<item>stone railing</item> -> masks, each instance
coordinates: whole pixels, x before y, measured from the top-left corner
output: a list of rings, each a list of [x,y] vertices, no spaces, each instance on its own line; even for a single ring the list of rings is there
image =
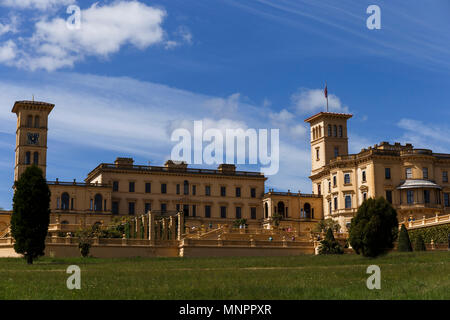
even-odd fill
[[[443,224],[450,223],[450,214],[444,215],[438,215],[437,213],[435,217],[427,218],[424,215],[422,219],[416,220],[405,221],[403,222],[408,229],[412,229],[417,228],[426,227]],[[401,225],[402,223],[400,223],[400,227]]]

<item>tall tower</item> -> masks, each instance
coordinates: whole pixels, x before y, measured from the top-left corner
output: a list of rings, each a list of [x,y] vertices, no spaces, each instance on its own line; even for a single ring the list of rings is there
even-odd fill
[[[311,175],[317,173],[335,157],[348,154],[347,120],[353,116],[350,114],[325,112],[321,112],[305,120],[306,122],[310,123],[311,135],[311,158],[312,164],[311,171]]]
[[[48,114],[52,111],[54,104],[44,102],[30,101],[16,101],[11,112],[16,113],[17,117],[16,143],[15,156],[15,169],[14,180],[17,181],[21,175],[30,164],[35,164],[42,169],[44,177],[46,176],[47,130],[48,132]]]

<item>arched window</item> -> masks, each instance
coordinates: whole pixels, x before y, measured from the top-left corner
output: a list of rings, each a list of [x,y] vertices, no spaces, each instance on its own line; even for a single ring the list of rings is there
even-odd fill
[[[184,182],[184,195],[188,195],[189,193],[189,183],[186,179]]]
[[[94,198],[94,211],[102,211],[102,204],[103,200],[102,195],[98,194],[96,194]]]
[[[27,115],[27,119],[26,126],[30,128],[32,127],[33,118],[30,114],[28,117]]]
[[[69,204],[70,198],[68,193],[64,192],[61,196],[61,209],[64,210],[69,210]]]
[[[38,152],[34,152],[33,155],[33,164],[38,165],[39,163],[39,154]]]
[[[39,116],[35,116],[35,128],[39,128],[40,126],[40,117]]]
[[[311,205],[309,203],[305,203],[304,206],[304,212],[305,218],[306,218],[310,219],[311,217]]]
[[[342,125],[339,125],[339,137],[343,137],[343,129]]]
[[[333,136],[337,137],[337,127],[335,124],[333,127]]]
[[[282,216],[283,217],[285,217],[285,207],[283,202],[281,200],[279,203],[278,201],[277,210],[278,214]]]
[[[328,136],[330,136],[331,138],[332,134],[332,126],[330,125],[328,125]]]
[[[31,164],[31,152],[27,151],[25,155],[25,164],[27,165]]]

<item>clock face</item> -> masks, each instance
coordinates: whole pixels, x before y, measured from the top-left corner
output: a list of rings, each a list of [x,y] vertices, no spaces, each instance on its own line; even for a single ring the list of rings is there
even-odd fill
[[[39,142],[39,133],[27,133],[27,143],[31,145],[37,145]]]

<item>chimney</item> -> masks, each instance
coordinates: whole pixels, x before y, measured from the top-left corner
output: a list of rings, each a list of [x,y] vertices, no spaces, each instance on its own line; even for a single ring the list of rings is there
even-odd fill
[[[233,164],[220,164],[218,167],[218,171],[222,173],[234,174],[236,171],[236,166]]]
[[[126,158],[118,157],[117,159],[116,157],[115,163],[116,167],[120,168],[125,167],[132,167],[134,163],[134,162],[133,158]]]

